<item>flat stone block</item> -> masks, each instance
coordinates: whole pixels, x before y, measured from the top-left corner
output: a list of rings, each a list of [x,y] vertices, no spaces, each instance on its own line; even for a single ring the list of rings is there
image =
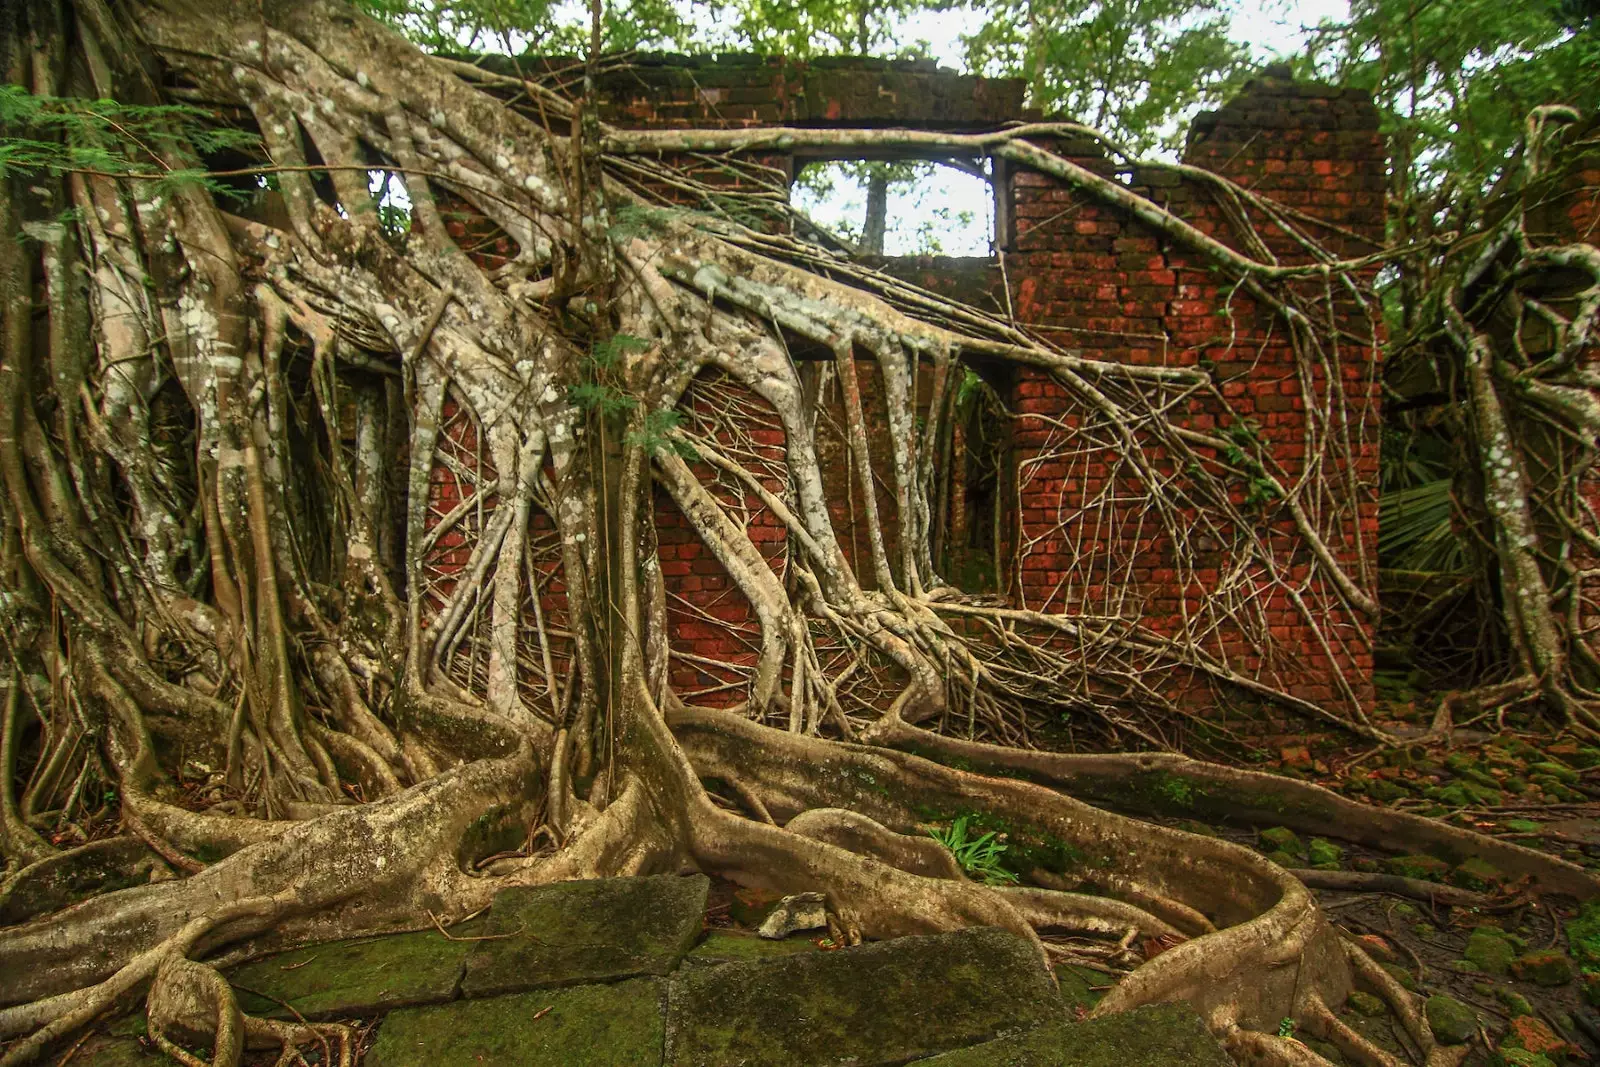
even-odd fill
[[[985,928],[940,935],[904,938],[848,949],[682,970],[669,981],[666,1063],[678,1067],[732,1067],[762,1063],[806,1067],[891,1065],[1063,1018],[1063,1007],[1033,948],[1024,940],[999,929]]]
[[[319,944],[258,960],[231,970],[226,976],[237,991],[240,1007],[248,1013],[280,1017],[291,1016],[280,1000],[310,1020],[365,1015],[390,1008],[452,1000],[456,996],[468,952],[476,942],[450,940],[435,930]]]
[[[709,886],[706,876],[663,876],[576,881],[504,890],[494,898],[484,933],[498,939],[478,941],[468,956],[462,992],[471,997],[648,975],[664,975],[676,968],[701,933]]]
[[[611,985],[588,985],[392,1011],[380,1025],[375,1042],[364,1058],[364,1067],[453,1067],[460,1064],[487,1067],[650,1067],[661,1062],[664,994],[659,979],[638,979]]]
[[[1150,1006],[1114,1015],[1078,1022],[1062,1022],[918,1061],[928,1067],[1141,1067],[1145,1065],[1181,1064],[1185,1067],[1233,1067],[1233,1061],[1206,1028],[1198,1014],[1186,1002]]]
[[[814,943],[803,937],[792,937],[779,940],[770,940],[746,933],[712,930],[688,954],[685,963],[718,964],[787,957],[794,954],[821,951]]]

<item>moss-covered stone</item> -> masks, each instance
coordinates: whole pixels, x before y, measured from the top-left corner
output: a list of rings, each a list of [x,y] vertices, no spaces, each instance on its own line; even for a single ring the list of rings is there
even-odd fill
[[[623,1064],[644,1066],[660,1064],[663,1035],[663,993],[660,979],[639,979],[611,985],[589,985],[393,1011],[385,1018],[363,1063],[367,1067],[437,1067],[442,1064],[471,1064],[477,1067],[606,1067]]]
[[[744,1064],[782,1064],[798,1067],[829,1064],[896,1064],[1065,1017],[1057,992],[1027,941],[993,927],[869,944],[841,951],[678,971],[669,982],[665,1063],[680,1067],[720,1067]]]
[[[1445,1044],[1461,1044],[1467,1042],[1477,1033],[1478,1025],[1477,1017],[1470,1007],[1456,999],[1443,995],[1433,995],[1425,1003],[1425,1013],[1430,1027],[1439,1041]]]
[[[1389,858],[1384,863],[1389,872],[1400,876],[1423,880],[1440,881],[1450,871],[1450,865],[1444,861],[1432,856],[1423,854],[1417,854]]]
[[[1528,1015],[1534,1015],[1534,1010],[1527,998],[1520,993],[1503,986],[1496,986],[1493,991],[1496,997],[1506,1009],[1508,1014],[1513,1018]]]
[[[1053,968],[1062,1002],[1067,1009],[1075,1014],[1079,1008],[1086,1010],[1094,1007],[1105,994],[1105,987],[1114,983],[1112,977],[1075,964],[1062,964]]]
[[[1416,980],[1406,968],[1397,963],[1379,961],[1379,966],[1393,977],[1404,988],[1411,991],[1416,991]]]
[[[1578,1051],[1576,1047],[1559,1036],[1542,1020],[1534,1016],[1521,1016],[1511,1020],[1501,1040],[1500,1049],[1502,1053],[1509,1049],[1522,1049],[1561,1061],[1571,1052]]]
[[[1446,786],[1428,787],[1423,793],[1427,798],[1447,807],[1454,808],[1461,808],[1470,806],[1474,803],[1474,799],[1467,789],[1466,783],[1453,783]]]
[[[1478,857],[1471,857],[1459,864],[1451,874],[1451,881],[1458,886],[1481,891],[1489,891],[1504,881],[1504,874],[1492,864]]]
[[[469,997],[645,975],[665,975],[674,969],[694,944],[701,930],[710,883],[703,875],[586,880],[508,889],[495,896],[485,931],[502,938],[477,942],[468,956],[461,992]]]
[[[1322,838],[1312,838],[1308,845],[1307,853],[1311,866],[1316,869],[1327,870],[1337,870],[1341,865],[1344,853],[1344,848]]]
[[[941,1055],[922,1062],[925,1067],[1131,1067],[1135,1065],[1181,1064],[1185,1067],[1230,1067],[1233,1061],[1227,1056],[1193,1008],[1183,1002],[1155,1005],[1077,1023],[1056,1024]]]
[[[1496,1055],[1504,1067],[1556,1067],[1555,1062],[1543,1055],[1522,1049],[1506,1048],[1498,1051]]]
[[[1469,936],[1463,957],[1486,974],[1505,975],[1509,973],[1512,961],[1516,955],[1515,946],[1497,931],[1479,928]]]
[[[1261,830],[1258,835],[1264,849],[1269,852],[1282,851],[1303,855],[1304,849],[1296,833],[1287,827],[1279,826]]]
[[[230,970],[226,976],[237,991],[241,1008],[247,1013],[283,1017],[298,1013],[311,1020],[344,1017],[395,1007],[447,1001],[455,997],[471,942],[449,940],[436,930],[320,944],[258,960]]]
[[[1370,993],[1359,991],[1350,992],[1347,1002],[1350,1009],[1361,1015],[1369,1017],[1377,1017],[1387,1013],[1387,1007],[1381,998]]]
[[[1564,784],[1576,784],[1579,780],[1579,773],[1575,770],[1560,763],[1546,760],[1529,764],[1527,770],[1531,776],[1547,776],[1555,779]]]
[[[1370,780],[1367,789],[1367,794],[1374,799],[1386,804],[1399,800],[1409,795],[1408,791],[1404,787],[1389,779],[1379,777]]]
[[[1511,962],[1512,973],[1519,979],[1545,987],[1554,987],[1568,984],[1575,974],[1572,962],[1565,954],[1552,950],[1537,950],[1518,957]]]
[[[1567,923],[1568,946],[1573,957],[1581,966],[1600,968],[1600,897],[1586,902],[1580,909],[1579,915]]]
[[[1274,850],[1265,857],[1272,863],[1288,869],[1295,869],[1303,866],[1305,862],[1302,857],[1294,853],[1283,850]]]
[[[686,962],[717,964],[780,957],[798,953],[820,951],[817,945],[807,938],[796,936],[777,940],[762,938],[748,933],[726,930],[710,930],[688,954]]]

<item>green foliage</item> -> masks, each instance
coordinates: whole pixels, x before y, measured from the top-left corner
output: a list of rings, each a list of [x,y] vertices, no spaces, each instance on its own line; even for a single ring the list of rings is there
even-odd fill
[[[1294,1019],[1290,1017],[1285,1017],[1280,1020],[1277,1030],[1277,1036],[1281,1038],[1294,1038],[1297,1030],[1297,1025]]]
[[[0,179],[12,174],[87,172],[151,179],[153,195],[166,195],[183,186],[200,185],[219,195],[238,197],[246,194],[215,179],[203,165],[203,156],[226,150],[254,150],[259,140],[251,133],[217,124],[212,115],[200,109],[181,105],[139,106],[114,101],[35,95],[16,86],[0,84],[0,128],[8,132],[0,141]]]
[[[569,56],[586,54],[590,39],[590,24],[586,5],[573,5],[545,0],[356,0],[358,8],[396,28],[422,47],[433,52],[492,51],[500,53]],[[669,0],[628,0],[604,5],[602,17],[602,50],[615,52],[643,48],[687,50],[693,42],[693,27],[683,16],[683,9]]]
[[[1570,954],[1585,972],[1600,970],[1600,901],[1592,901],[1584,904],[1577,918],[1570,921],[1567,926],[1567,932]]]
[[[615,366],[618,361],[630,353],[642,351],[649,347],[649,342],[645,339],[624,333],[618,333],[593,345],[589,357],[593,366],[602,369],[609,369]]]
[[[609,420],[634,415],[641,401],[613,383],[618,364],[629,354],[649,347],[650,341],[625,333],[619,333],[594,344],[587,355],[584,379],[568,388],[568,401],[579,409]],[[682,420],[681,414],[674,410],[651,410],[645,412],[641,426],[626,433],[625,440],[628,445],[641,447],[653,455],[668,450],[688,460],[698,459],[698,453],[675,433]]]
[[[979,878],[987,885],[1011,884],[1018,881],[1017,875],[1001,866],[1001,859],[1008,847],[996,832],[990,831],[972,837],[969,830],[970,816],[963,815],[956,818],[948,828],[929,828],[927,833],[950,850],[964,871]]]
[[[891,39],[895,18],[922,9],[946,10],[957,5],[950,0],[721,0],[711,5],[716,20],[726,36],[757,52],[802,58],[832,54],[889,54],[905,57],[921,53],[919,44],[904,45]]]
[[[688,461],[698,460],[699,455],[693,446],[673,433],[682,423],[682,414],[675,410],[652,410],[646,414],[642,429],[629,432],[626,438],[628,444],[641,447],[651,454],[671,452]]]
[[[1600,103],[1600,80],[1593,75],[1600,62],[1600,34],[1594,33],[1594,5],[1567,4],[1557,0],[1451,0],[1447,3],[1419,3],[1414,0],[1352,0],[1349,20],[1320,26],[1300,64],[1336,82],[1370,90],[1384,115],[1402,188],[1410,192],[1439,189],[1449,183],[1458,216],[1464,200],[1474,203],[1484,195],[1524,131],[1525,116],[1537,105],[1566,103],[1590,114]]]
[[[1189,782],[1175,775],[1166,775],[1160,781],[1157,786],[1158,791],[1168,800],[1178,806],[1185,808],[1193,807],[1194,795],[1194,789]]]
[[[594,411],[607,418],[629,414],[637,405],[637,400],[612,386],[590,381],[572,384],[568,391],[569,401],[575,406],[586,411]]]
[[[967,40],[969,65],[979,72],[1025,77],[1029,85],[1030,102],[1045,111],[1096,127],[1143,153],[1159,145],[1176,148],[1182,136],[1175,119],[1223,99],[1251,70],[1248,49],[1228,37],[1231,5],[1227,0],[994,0],[984,6],[988,17],[982,29]]]

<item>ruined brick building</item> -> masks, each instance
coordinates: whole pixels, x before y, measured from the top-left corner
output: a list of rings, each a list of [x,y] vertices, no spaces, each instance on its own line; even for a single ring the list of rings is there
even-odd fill
[[[1306,381],[1282,325],[1144,224],[1089,200],[1052,178],[991,160],[996,230],[992,257],[885,260],[881,269],[1023,322],[1064,347],[1096,358],[1150,366],[1199,366],[1211,371],[1232,412],[1201,392],[1168,413],[1178,425],[1213,434],[1246,425],[1291,476],[1307,454],[1306,389],[1327,391],[1326,381]],[[1074,441],[1081,414],[1050,375],[1022,366],[979,367],[989,403],[972,404],[942,455],[935,554],[941,573],[971,595],[1036,611],[1134,619],[1154,633],[1177,632],[1241,561],[1201,536],[1182,560],[1136,509],[1107,512],[1127,476],[1114,450]],[[1021,81],[956,75],[923,61],[818,60],[807,63],[736,55],[721,58],[639,57],[605,77],[603,119],[623,127],[890,126],[972,132],[1026,119]],[[1235,180],[1287,207],[1339,256],[1367,255],[1383,237],[1386,157],[1375,108],[1363,92],[1295,82],[1270,67],[1221,110],[1201,115],[1191,128],[1184,161]],[[1315,703],[1370,704],[1372,620],[1325,610],[1318,589],[1263,585],[1248,610],[1252,632],[1211,632],[1204,638],[1239,671]],[[741,666],[756,657],[752,614],[715,559],[663,495],[656,512],[673,648],[672,684],[691,700],[728,704],[745,698]],[[1368,592],[1377,588],[1378,339],[1351,327],[1335,364],[1354,448],[1319,519],[1340,562]],[[774,490],[783,486],[783,433],[753,397],[710,380],[696,383],[691,402],[702,433],[737,436],[741,458]],[[1212,186],[1169,169],[1118,173],[1089,138],[1057,138],[1052,148],[1083,166],[1118,178],[1210,234],[1230,241],[1229,204]],[[452,458],[435,468],[432,522],[458,511],[491,472],[474,427],[458,415],[447,428]],[[845,439],[819,430],[819,444],[847,554],[869,586]],[[785,528],[746,487],[718,482],[716,491],[781,574]],[[461,516],[432,544],[431,575],[440,593],[469,558],[478,516]],[[1309,574],[1294,524],[1280,508],[1259,508],[1286,575]],[[555,578],[531,598],[561,675],[564,661],[562,588]],[[873,365],[862,360],[859,372],[868,424],[885,436]],[[752,162],[790,177],[818,156],[766,151]],[[1267,225],[1264,250],[1286,263],[1305,261],[1306,249]],[[491,266],[497,253],[493,233],[476,233],[470,218],[454,227]],[[1177,675],[1162,682],[1168,694],[1206,703],[1206,687]],[[892,496],[884,495],[885,539],[894,541]],[[855,698],[870,703],[884,694],[863,689]]]

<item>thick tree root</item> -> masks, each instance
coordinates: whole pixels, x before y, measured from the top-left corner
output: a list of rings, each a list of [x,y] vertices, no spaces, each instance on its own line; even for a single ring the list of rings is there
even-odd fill
[[[1219,929],[1179,944],[1134,971],[1095,1009],[1102,1014],[1175,998],[1191,1001],[1220,1033],[1235,1025],[1272,1031],[1283,1017],[1299,1017],[1315,997],[1341,1004],[1352,984],[1344,947],[1301,882],[1247,849],[1111,815],[1035,784],[980,777],[894,751],[825,741],[775,731],[721,712],[684,708],[668,716],[673,732],[702,776],[723,779],[737,768],[755,784],[773,817],[783,823],[809,809],[846,806],[899,833],[913,834],[928,822],[966,812],[1007,824],[1014,847],[1045,842],[1078,861],[1062,878],[1086,888],[1100,887],[1099,871],[1110,868],[1149,899],[1172,899],[1207,916]],[[1155,919],[1149,928],[1178,933]]]
[[[1169,753],[1078,755],[1008,748],[948,738],[887,717],[871,729],[867,740],[942,761],[957,760],[979,772],[1023,777],[1078,796],[1104,801],[1126,811],[1261,825],[1283,825],[1300,832],[1324,835],[1387,851],[1427,853],[1458,862],[1472,856],[1486,860],[1512,879],[1531,878],[1544,890],[1585,900],[1600,893],[1600,880],[1580,866],[1539,851],[1428,818],[1351,801],[1317,785],[1258,772],[1212,764]],[[1176,780],[1184,789],[1161,788]]]
[[[189,1067],[237,1067],[245,1049],[280,1048],[279,1066],[299,1058],[298,1048],[310,1044],[319,1045],[324,1053],[323,1063],[349,1067],[354,1061],[354,1035],[348,1027],[336,1024],[289,1023],[249,1016],[240,1011],[232,987],[214,968],[177,957],[166,960],[157,972],[147,998],[147,1015],[151,1037],[168,1055]],[[204,1044],[212,1047],[210,1060],[202,1060],[187,1049]]]
[[[472,844],[472,827],[506,825],[525,837],[538,765],[524,753],[466,764],[383,802],[349,808],[293,827],[273,839],[249,846],[189,878],[106,894],[42,920],[0,932],[0,971],[9,977],[0,992],[4,1004],[23,1004],[92,986],[113,976],[193,923],[207,924],[191,943],[198,950],[271,931],[265,942],[323,939],[414,922],[427,911],[472,910],[485,904],[494,887],[463,873],[459,852]],[[213,919],[231,901],[278,897],[288,893],[285,904],[270,916],[248,910],[222,920]],[[19,1028],[0,1023],[0,1032],[17,1033]]]

